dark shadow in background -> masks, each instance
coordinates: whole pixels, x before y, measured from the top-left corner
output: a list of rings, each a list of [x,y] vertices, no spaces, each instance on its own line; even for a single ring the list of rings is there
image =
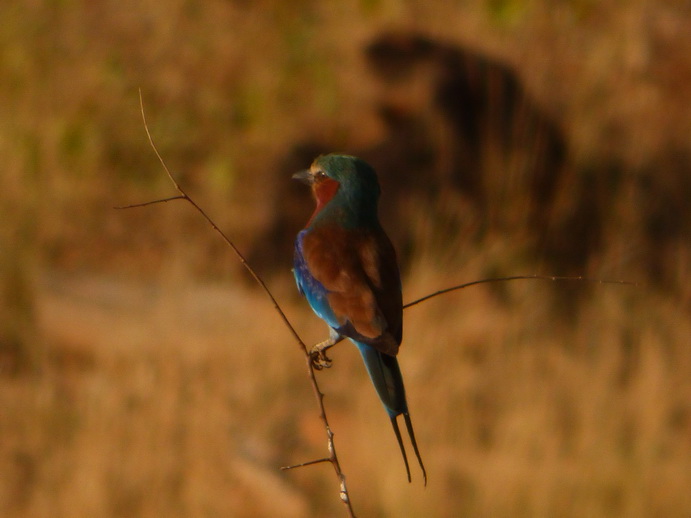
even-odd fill
[[[419,227],[415,223],[423,214],[443,237],[434,244],[453,254],[469,244],[498,236],[520,243],[522,256],[530,258],[535,271],[566,276],[587,273],[589,261],[604,247],[603,234],[614,197],[618,195],[625,177],[632,174],[611,159],[598,159],[593,167],[576,171],[568,152],[568,143],[558,121],[544,110],[526,90],[518,74],[509,65],[468,48],[460,48],[418,34],[383,33],[364,48],[365,59],[381,90],[373,106],[387,131],[383,140],[365,149],[345,149],[327,141],[298,142],[277,167],[277,183],[288,186],[276,196],[274,220],[249,257],[252,263],[267,274],[285,265],[285,257],[291,257],[294,236],[310,215],[312,204],[304,188],[286,181],[294,171],[306,168],[318,154],[342,150],[362,157],[376,168],[386,197],[381,209],[383,223],[398,248],[403,270],[420,243]],[[671,153],[664,176],[641,172],[642,191],[651,195],[640,207],[649,249],[640,256],[651,279],[669,287],[671,277],[664,272],[674,263],[674,243],[689,235],[688,201],[691,190],[687,160]],[[567,298],[576,293],[560,287]],[[505,275],[518,272],[487,272]]]

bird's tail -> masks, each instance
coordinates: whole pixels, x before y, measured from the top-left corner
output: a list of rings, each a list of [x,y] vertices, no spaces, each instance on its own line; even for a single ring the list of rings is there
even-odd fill
[[[398,415],[403,414],[407,429],[413,448],[422,471],[425,485],[427,480],[426,473],[418,448],[410,416],[408,410],[403,381],[398,362],[396,357],[385,354],[366,344],[355,342],[362,356],[370,378],[390,418],[405,464],[409,483],[411,479],[409,466],[399,427],[396,419]]]

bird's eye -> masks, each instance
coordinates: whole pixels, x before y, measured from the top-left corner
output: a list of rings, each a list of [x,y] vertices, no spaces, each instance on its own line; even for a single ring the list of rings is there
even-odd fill
[[[317,180],[322,180],[326,178],[328,176],[322,171],[320,170],[314,173],[314,178]]]

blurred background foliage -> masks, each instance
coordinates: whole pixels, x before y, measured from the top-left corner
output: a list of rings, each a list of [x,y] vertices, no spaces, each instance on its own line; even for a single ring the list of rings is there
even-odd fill
[[[210,0],[138,1],[22,0],[0,4],[0,409],[0,514],[13,516],[333,516],[343,512],[328,466],[283,473],[276,468],[323,455],[324,440],[300,355],[270,307],[208,225],[184,203],[120,211],[111,207],[173,195],[144,133],[137,101],[141,88],[151,132],[173,173],[266,277],[307,341],[322,339],[324,330],[296,294],[290,276],[292,239],[312,211],[309,196],[289,178],[321,152],[343,151],[363,156],[378,169],[383,187],[382,217],[400,252],[406,300],[450,285],[489,276],[541,273],[635,280],[640,287],[520,282],[473,288],[408,310],[401,359],[430,485],[408,484],[386,419],[352,348],[338,347],[334,369],[320,375],[356,510],[363,516],[688,516],[691,511],[691,208],[691,4],[682,1],[472,0],[445,2],[370,0],[347,2]]]

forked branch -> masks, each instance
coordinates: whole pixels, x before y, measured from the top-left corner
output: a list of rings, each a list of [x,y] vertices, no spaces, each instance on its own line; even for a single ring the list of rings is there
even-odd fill
[[[339,480],[339,491],[341,500],[345,505],[349,516],[355,516],[346,484],[345,475],[341,468],[336,451],[333,432],[331,431],[323,400],[324,395],[320,390],[315,375],[310,354],[306,345],[290,322],[273,295],[262,279],[250,265],[240,251],[231,240],[215,223],[207,214],[185,191],[174,178],[158,150],[152,137],[146,119],[141,90],[139,92],[140,108],[144,126],[149,142],[161,165],[179,195],[162,199],[124,206],[116,207],[118,209],[125,209],[152,205],[180,199],[186,201],[192,205],[221,237],[233,251],[242,264],[268,297],[305,356],[308,374],[319,409],[321,419],[326,431],[329,456],[324,458],[286,467],[281,469],[290,469],[324,462],[328,462],[332,465]]]

